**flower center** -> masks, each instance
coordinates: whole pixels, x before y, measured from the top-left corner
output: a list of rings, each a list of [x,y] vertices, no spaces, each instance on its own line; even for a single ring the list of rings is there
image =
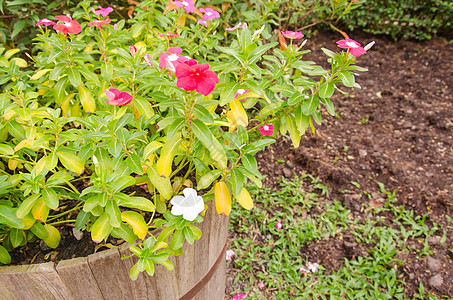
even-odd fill
[[[178,55],[176,54],[172,54],[167,57],[168,61],[176,61],[178,59]]]
[[[245,89],[240,89],[236,92],[241,95],[245,93]]]
[[[346,42],[346,45],[352,48],[356,48],[359,47],[356,43],[352,42]]]
[[[211,12],[207,12],[206,15],[211,16],[213,14]]]
[[[266,132],[267,131],[269,130],[269,126],[268,125],[264,125],[263,128]]]
[[[182,3],[184,6],[188,6],[189,5],[186,1],[182,1]]]

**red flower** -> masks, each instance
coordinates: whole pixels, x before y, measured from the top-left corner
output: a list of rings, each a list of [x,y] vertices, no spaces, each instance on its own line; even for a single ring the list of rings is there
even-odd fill
[[[304,37],[304,35],[300,32],[296,31],[292,31],[286,30],[288,31],[282,31],[283,36],[290,39],[300,39]]]
[[[267,135],[272,136],[274,133],[274,125],[270,124],[266,124],[260,127],[259,128],[261,135],[265,136]]]
[[[354,57],[358,57],[366,53],[366,50],[365,49],[361,47],[360,43],[359,43],[354,40],[347,38],[348,39],[343,39],[336,42],[339,48],[347,48],[349,53],[351,53]]]
[[[117,89],[111,88],[112,89],[104,90],[108,99],[106,102],[108,104],[117,106],[121,106],[129,104],[132,100],[133,99],[132,95],[131,95],[126,92],[121,92]]]
[[[106,25],[110,23],[111,20],[110,19],[106,19],[104,20],[100,20],[94,21],[89,23],[88,26],[95,26],[99,28],[100,29],[102,29],[102,25]]]
[[[56,18],[60,21],[64,22],[64,24],[55,24],[53,27],[54,29],[63,33],[63,34],[74,33],[72,34],[77,34],[81,32],[81,26],[77,21],[73,20],[72,20],[70,16],[63,15],[56,16]]]
[[[177,87],[189,91],[195,90],[205,96],[211,93],[215,86],[219,81],[219,79],[215,72],[209,69],[209,63],[204,63],[191,65],[191,66],[185,63],[180,63],[176,65],[176,70],[175,75],[177,78]]]
[[[163,36],[168,37],[178,37],[179,35],[180,34],[168,33],[159,33],[157,34],[161,37],[165,37]]]
[[[137,52],[137,48],[133,45],[132,44],[129,48],[130,54],[133,56],[135,56]]]

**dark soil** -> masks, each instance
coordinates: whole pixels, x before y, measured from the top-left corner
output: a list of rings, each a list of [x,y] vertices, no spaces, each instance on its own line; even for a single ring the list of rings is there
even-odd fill
[[[291,177],[295,174],[307,173],[320,178],[330,189],[329,198],[338,200],[355,214],[362,214],[364,204],[373,208],[381,206],[382,195],[377,182],[383,183],[388,191],[397,190],[398,203],[420,215],[428,214],[428,221],[447,226],[445,215],[452,216],[453,200],[453,45],[440,39],[419,43],[407,41],[393,42],[384,38],[378,38],[374,47],[366,54],[357,59],[358,65],[368,68],[369,72],[361,73],[355,80],[363,87],[350,92],[349,96],[336,93],[333,99],[339,118],[330,117],[326,112],[323,117],[323,122],[314,135],[309,131],[302,137],[301,146],[295,150],[288,138],[281,138],[272,147],[257,156],[262,174],[267,175],[266,181],[268,185],[275,186],[276,180],[282,176]],[[431,257],[441,261],[443,266],[438,274],[444,279],[442,286],[436,289],[428,281],[436,274],[426,268],[426,259],[409,255],[401,258],[404,262],[398,269],[406,287],[405,294],[410,297],[417,293],[420,281],[426,290],[439,296],[453,297],[453,262],[447,247],[453,243],[453,230],[449,229],[446,244],[439,245],[439,237],[432,238],[429,248],[435,252]],[[302,250],[311,261],[324,261],[326,269],[336,269],[343,264],[344,258],[367,255],[366,250],[357,248],[345,249],[344,242],[331,239],[307,245]],[[334,42],[342,37],[335,33],[321,33],[309,39],[305,47],[313,52],[304,57],[326,66],[326,57],[320,47],[339,51]],[[356,193],[339,193],[338,190],[356,190],[351,181],[359,183],[361,191],[367,191],[372,197],[360,196]],[[370,37],[363,34],[356,34],[353,38],[365,44],[370,42]],[[284,169],[281,164],[276,165],[275,161],[284,162]],[[424,247],[415,243],[412,247]]]

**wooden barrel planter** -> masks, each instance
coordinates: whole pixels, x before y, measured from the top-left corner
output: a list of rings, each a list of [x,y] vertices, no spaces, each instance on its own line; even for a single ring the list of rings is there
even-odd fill
[[[57,263],[52,262],[32,265],[8,266],[0,267],[0,299],[34,300],[65,299],[81,300],[114,299],[159,299],[166,300],[179,299],[183,300],[192,299],[206,299],[215,300],[224,298],[226,274],[225,252],[227,247],[228,225],[229,218],[217,214],[212,202],[205,216],[204,222],[197,224],[202,231],[202,237],[192,245],[185,243],[183,255],[169,259],[174,265],[174,271],[169,271],[161,265],[156,265],[155,275],[151,277],[145,272],[141,274],[135,282],[129,278],[129,270],[137,261],[133,258],[122,260],[120,256],[131,254],[127,245],[122,246],[83,257],[61,261]]]

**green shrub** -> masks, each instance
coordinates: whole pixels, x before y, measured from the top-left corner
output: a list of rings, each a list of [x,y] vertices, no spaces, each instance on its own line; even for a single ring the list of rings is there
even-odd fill
[[[430,39],[435,35],[444,36],[448,38],[453,38],[451,27],[453,23],[453,1],[447,0],[429,0],[425,1],[417,0],[409,0],[405,1],[399,0],[372,0],[366,2],[361,8],[354,11],[342,18],[349,28],[351,30],[362,28],[367,32],[375,34],[387,34],[395,40],[402,39],[414,39],[421,40]]]

